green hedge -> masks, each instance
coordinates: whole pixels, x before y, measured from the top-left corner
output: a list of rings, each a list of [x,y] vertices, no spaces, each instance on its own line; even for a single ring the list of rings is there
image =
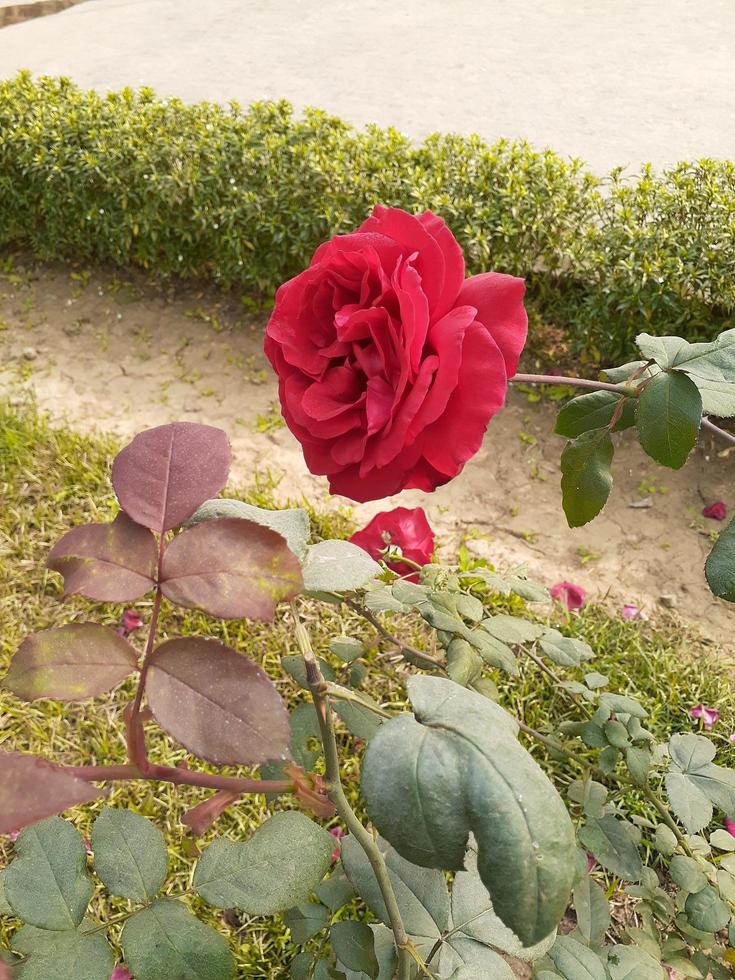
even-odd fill
[[[733,323],[735,307],[735,169],[730,162],[688,162],[658,176],[648,169],[635,181],[622,181],[616,173],[601,181],[576,161],[517,142],[486,143],[476,137],[434,135],[418,146],[396,130],[368,127],[361,132],[316,109],[296,119],[288,102],[258,103],[247,109],[157,100],[151,90],[125,90],[102,97],[62,79],[33,79],[25,73],[0,84],[0,244],[29,246],[39,257],[141,266],[156,273],[205,278],[265,295],[303,268],[315,246],[332,233],[353,229],[376,201],[415,210],[430,207],[446,219],[465,249],[470,273],[494,268],[527,276],[530,300],[539,317],[566,329],[575,350],[610,359],[625,353],[638,331],[683,333],[691,339],[712,336]]]

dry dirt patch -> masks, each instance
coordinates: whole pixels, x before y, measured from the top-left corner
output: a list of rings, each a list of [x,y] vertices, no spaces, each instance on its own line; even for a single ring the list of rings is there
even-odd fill
[[[42,409],[81,428],[110,431],[127,438],[144,427],[187,418],[223,427],[231,437],[235,459],[233,479],[244,484],[266,469],[279,481],[278,493],[285,499],[304,495],[327,506],[344,506],[350,502],[328,496],[325,481],[308,474],[298,444],[280,423],[275,382],[261,349],[263,321],[248,317],[240,303],[210,290],[151,286],[139,278],[39,266],[32,271],[9,272],[0,279],[0,395],[22,400],[31,392]],[[574,581],[619,611],[625,601],[638,604],[650,615],[678,615],[701,628],[725,652],[732,653],[732,614],[726,604],[713,599],[704,582],[702,567],[714,533],[722,526],[700,516],[703,503],[721,499],[735,509],[733,489],[734,454],[705,438],[681,473],[662,470],[642,453],[629,432],[616,437],[615,490],[603,515],[585,528],[569,531],[561,511],[558,462],[562,441],[553,434],[554,406],[547,402],[530,403],[526,394],[513,391],[506,411],[491,423],[483,448],[455,481],[430,496],[413,490],[400,496],[401,505],[423,505],[448,550],[464,539],[471,550],[499,564],[526,562],[533,574],[548,585],[562,578]],[[396,499],[353,507],[357,522],[400,502]]]

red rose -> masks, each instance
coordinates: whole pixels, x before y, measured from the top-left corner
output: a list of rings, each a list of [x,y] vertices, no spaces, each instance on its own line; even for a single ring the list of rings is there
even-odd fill
[[[282,411],[288,426],[302,445],[308,467],[313,473],[328,476],[331,491],[361,501],[385,497],[408,487],[431,491],[455,477],[480,446],[489,420],[504,404],[508,378],[514,374],[527,332],[523,280],[499,273],[486,273],[465,279],[462,251],[444,221],[429,211],[415,217],[399,209],[378,207],[356,232],[334,238],[317,249],[307,270],[281,286],[266,330],[265,351],[278,376]]]
[[[410,509],[399,507],[391,511],[378,513],[363,530],[354,533],[349,540],[360,547],[377,560],[388,546],[397,546],[405,557],[420,565],[429,564],[434,551],[434,534],[422,508]],[[413,570],[410,565],[398,561],[388,563],[389,567],[401,575],[409,575]],[[419,577],[414,573],[411,578],[415,580]]]

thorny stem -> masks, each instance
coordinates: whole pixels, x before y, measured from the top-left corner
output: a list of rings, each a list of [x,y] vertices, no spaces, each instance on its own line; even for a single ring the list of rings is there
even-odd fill
[[[162,593],[160,585],[162,561],[165,548],[165,532],[161,531],[159,538],[157,565],[157,585],[144,656],[138,681],[136,693],[130,709],[128,720],[128,751],[131,761],[140,768],[144,774],[147,770],[149,765],[145,745],[144,735],[140,713],[141,705],[154,646],[162,599]]]
[[[593,390],[599,390],[608,391],[631,397],[636,397],[638,392],[629,382],[621,384],[613,384],[592,379],[588,379],[565,376],[525,374],[517,374],[509,380],[512,383],[566,385]],[[706,416],[701,422],[701,427],[731,445],[735,446],[735,434],[723,429],[711,422]]]
[[[191,785],[216,790],[223,790],[239,794],[250,793],[275,793],[279,794],[293,792],[296,787],[292,780],[265,780],[245,779],[217,774],[204,773],[182,768],[161,766],[149,763],[145,773],[135,765],[87,766],[64,766],[62,770],[70,775],[88,782],[127,780],[139,779],[153,781],[164,781],[180,785]]]
[[[291,605],[296,638],[305,663],[307,680],[313,699],[318,718],[325,757],[329,799],[334,803],[338,813],[363,850],[374,872],[388,915],[394,936],[398,958],[398,980],[409,980],[412,960],[410,944],[384,859],[374,838],[359,820],[346,797],[341,781],[339,759],[327,683],[322,676],[306,630],[301,620],[296,604],[292,600]]]
[[[411,659],[424,664],[428,667],[445,671],[445,666],[442,660],[416,648],[403,643],[400,639],[390,632],[370,610],[351,599],[343,600],[347,606],[363,618],[367,620],[385,640],[398,647],[401,651],[405,650]]]

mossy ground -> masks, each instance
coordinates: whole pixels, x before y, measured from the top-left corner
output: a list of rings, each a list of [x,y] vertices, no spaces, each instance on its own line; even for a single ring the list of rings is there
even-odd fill
[[[52,544],[72,525],[110,518],[117,508],[109,481],[110,463],[117,448],[111,439],[85,437],[66,428],[54,428],[30,406],[12,408],[0,401],[0,670],[4,671],[19,643],[29,632],[87,618],[115,626],[122,609],[92,603],[77,597],[62,601],[59,577],[45,569],[44,560]],[[723,750],[723,763],[733,751],[727,738],[735,726],[735,709],[729,664],[717,659],[709,647],[675,623],[652,625],[615,619],[593,605],[572,619],[570,630],[590,641],[597,654],[590,667],[610,676],[611,688],[638,696],[650,711],[650,728],[663,739],[668,731],[693,729],[686,709],[700,701],[720,708],[721,719],[711,736]],[[25,704],[7,692],[0,692],[0,746],[33,753],[67,764],[124,762],[126,757],[119,714],[132,693],[129,683],[109,695],[78,705],[59,705],[48,700]],[[165,889],[172,894],[187,893],[197,848],[211,836],[195,842],[181,822],[183,812],[207,794],[200,790],[136,782],[113,787],[105,801],[108,805],[134,807],[162,827],[168,843],[171,873]],[[262,663],[290,703],[303,696],[279,666],[282,655],[297,652],[286,616],[267,626],[248,622],[222,622],[167,606],[162,622],[164,635],[196,633],[217,637]],[[193,897],[192,904],[200,916],[228,935],[238,960],[238,977],[285,977],[293,950],[281,920],[244,918],[214,911]],[[533,665],[524,665],[520,679],[501,686],[504,701],[532,727],[542,728],[553,711],[557,717],[565,711],[554,691]],[[324,655],[330,637],[343,632],[369,636],[361,622],[332,606],[313,605],[304,609],[316,650]],[[241,840],[249,836],[269,811],[262,797],[249,797],[225,812],[216,831]],[[373,695],[399,706],[402,691],[383,661],[374,661],[367,685]],[[338,537],[350,531],[350,519],[346,513],[311,514],[317,536]],[[148,734],[152,755],[169,766],[185,759],[186,753],[151,727]],[[342,734],[345,778],[351,796],[357,794],[358,756],[354,742]],[[96,895],[92,911],[104,921],[127,910],[127,903]],[[256,482],[240,496],[263,507],[272,503],[268,480]],[[85,834],[102,805],[102,800],[74,812],[74,823]],[[545,764],[563,789],[573,776],[568,764],[547,759]],[[421,644],[420,629],[408,623],[402,638]],[[6,919],[0,925],[0,942],[3,946],[15,924]],[[11,844],[0,839],[0,867],[11,857]],[[151,604],[146,599],[135,604],[145,618]]]

